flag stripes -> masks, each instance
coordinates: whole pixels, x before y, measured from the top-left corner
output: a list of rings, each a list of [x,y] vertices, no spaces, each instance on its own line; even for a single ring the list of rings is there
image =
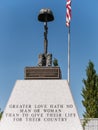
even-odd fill
[[[71,16],[71,0],[67,0],[66,5],[66,26],[69,27],[70,26]]]

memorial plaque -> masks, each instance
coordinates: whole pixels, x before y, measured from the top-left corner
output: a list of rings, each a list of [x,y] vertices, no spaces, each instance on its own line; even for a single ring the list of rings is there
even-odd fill
[[[3,114],[3,117],[0,124],[0,130],[82,130],[82,128],[74,102],[70,89],[66,80],[18,80],[15,85],[11,95],[8,102],[5,110]]]
[[[26,67],[25,70],[25,75],[24,79],[61,79],[62,76],[61,73],[60,67]]]

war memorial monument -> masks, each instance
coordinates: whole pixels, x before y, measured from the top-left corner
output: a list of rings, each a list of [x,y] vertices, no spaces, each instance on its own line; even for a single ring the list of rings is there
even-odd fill
[[[44,53],[38,55],[38,65],[34,67],[25,67],[25,73],[24,80],[17,80],[14,87],[7,104],[5,109],[3,115],[0,125],[0,130],[82,130],[82,127],[80,121],[71,91],[67,80],[62,80],[62,76],[61,71],[59,66],[53,66],[52,63],[52,54],[48,53],[48,41],[47,37],[48,31],[48,22],[54,21],[54,17],[52,11],[49,9],[41,9],[38,18],[39,21],[44,23]]]

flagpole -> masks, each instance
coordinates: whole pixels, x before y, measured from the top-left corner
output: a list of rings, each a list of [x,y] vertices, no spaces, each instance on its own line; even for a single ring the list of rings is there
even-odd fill
[[[68,28],[68,79],[67,79],[70,87],[70,28],[71,14],[71,0],[67,0],[66,7],[66,25]]]
[[[68,28],[68,82],[70,86],[70,25]]]

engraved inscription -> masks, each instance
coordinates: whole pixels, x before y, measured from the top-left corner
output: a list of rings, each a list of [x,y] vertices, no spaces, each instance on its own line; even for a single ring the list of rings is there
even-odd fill
[[[63,122],[67,121],[71,118],[75,118],[76,116],[76,114],[72,112],[69,112],[69,109],[73,109],[74,106],[71,104],[63,105],[65,104],[33,104],[35,105],[29,104],[10,104],[9,107],[9,112],[7,113],[5,113],[6,118],[8,118],[14,122],[17,122],[15,121],[19,122],[23,121],[28,122]]]

